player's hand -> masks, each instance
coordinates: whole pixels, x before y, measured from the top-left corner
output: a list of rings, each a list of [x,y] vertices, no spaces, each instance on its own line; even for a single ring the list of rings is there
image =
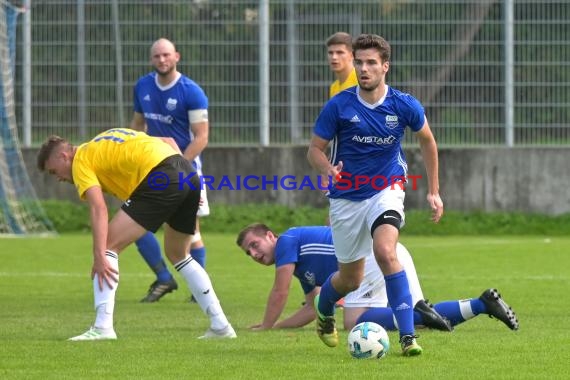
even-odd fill
[[[331,186],[330,180],[331,182],[332,180],[332,185],[336,184],[339,180],[341,177],[341,172],[343,167],[343,163],[344,162],[340,161],[339,162],[336,166],[332,166],[329,168],[327,173],[323,175],[322,180],[322,187],[328,190],[328,187]]]
[[[263,326],[260,322],[260,324],[258,324],[250,326],[250,330],[255,331],[262,331],[268,329],[264,327]]]
[[[328,174],[332,179],[332,183],[335,184],[336,184],[341,177],[340,173],[341,173],[343,167],[343,163],[344,162],[340,161],[339,162],[336,166],[332,166],[329,170]]]
[[[94,261],[91,275],[92,279],[97,275],[98,284],[101,291],[103,290],[103,285],[106,284],[109,288],[113,288],[113,287],[118,281],[118,271],[111,267],[108,261],[104,255],[103,256],[94,258]]]
[[[438,193],[434,194],[432,193],[428,193],[427,196],[427,200],[430,207],[432,211],[432,215],[431,220],[437,224],[440,220],[442,216],[444,211],[443,207],[443,203]]]

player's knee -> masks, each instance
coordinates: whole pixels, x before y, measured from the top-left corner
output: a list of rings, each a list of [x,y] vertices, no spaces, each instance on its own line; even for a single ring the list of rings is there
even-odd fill
[[[361,313],[360,308],[347,308],[345,307],[343,311],[343,325],[344,329],[350,331],[356,324],[356,322]]]
[[[119,253],[123,251],[129,245],[137,240],[136,236],[131,238],[123,236],[117,233],[110,232],[107,239],[106,245],[106,249],[110,250],[114,252]]]
[[[396,247],[393,243],[384,241],[375,241],[373,247],[374,254],[378,262],[387,261],[393,261],[397,259],[396,252]]]
[[[397,266],[399,262],[396,255],[389,255],[385,254],[381,255],[375,254],[375,257],[377,262],[382,270],[382,271],[389,270]]]
[[[374,246],[373,248],[376,261],[380,266],[382,268],[390,268],[398,262],[396,250],[396,246],[390,243],[382,242],[374,242]]]
[[[350,320],[344,319],[343,324],[344,329],[348,331],[350,331],[355,325],[355,320]]]
[[[392,239],[379,238],[379,234],[375,235],[375,231],[379,228],[386,225],[392,226],[388,228],[395,228],[399,230],[402,220],[401,214],[394,210],[388,210],[380,215],[374,222],[371,229],[371,233],[373,237],[373,249],[376,260],[382,268],[389,267],[395,262],[397,261],[396,251],[396,247]]]
[[[186,251],[181,251],[165,250],[165,255],[171,264],[174,265],[186,259],[187,255],[188,255]]]

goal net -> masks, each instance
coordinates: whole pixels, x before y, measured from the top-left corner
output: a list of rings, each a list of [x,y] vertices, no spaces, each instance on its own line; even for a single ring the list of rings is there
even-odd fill
[[[54,232],[53,226],[47,217],[38,200],[26,169],[19,144],[15,114],[14,89],[15,46],[16,24],[17,18],[20,11],[4,0],[0,0],[0,236],[36,234],[49,234]]]

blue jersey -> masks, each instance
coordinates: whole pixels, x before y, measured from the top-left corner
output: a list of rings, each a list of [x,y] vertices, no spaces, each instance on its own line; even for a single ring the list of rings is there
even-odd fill
[[[401,145],[406,126],[417,132],[423,127],[425,120],[424,110],[419,101],[412,96],[387,86],[387,92],[383,101],[373,105],[367,103],[358,96],[359,86],[344,90],[327,102],[317,119],[314,128],[314,134],[324,139],[332,142],[330,159],[333,165],[337,165],[339,161],[343,162],[342,177],[337,184],[330,189],[329,197],[358,201],[370,198],[384,188],[404,179],[407,173],[407,165]]]
[[[208,109],[208,99],[201,87],[189,78],[182,75],[172,84],[166,87],[158,86],[156,72],[152,72],[139,79],[134,88],[134,111],[143,114],[147,125],[147,133],[152,136],[173,137],[183,153],[194,138],[190,128],[189,111]],[[194,165],[201,170],[201,163],[198,157]]]
[[[275,265],[278,267],[287,264],[295,264],[294,276],[298,278],[305,294],[310,293],[316,286],[320,287],[331,274],[338,270],[338,266],[335,254],[331,231],[331,228],[327,226],[312,226],[308,227],[295,227],[291,228],[278,237],[275,249]]]

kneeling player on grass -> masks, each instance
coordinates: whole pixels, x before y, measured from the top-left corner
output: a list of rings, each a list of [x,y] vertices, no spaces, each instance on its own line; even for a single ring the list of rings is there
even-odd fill
[[[151,137],[144,133],[128,129],[117,128],[101,133],[92,140],[79,146],[74,146],[59,136],[52,136],[41,147],[37,159],[39,169],[64,181],[75,185],[81,198],[89,203],[93,240],[93,264],[92,271],[96,316],[94,325],[85,333],[69,339],[75,341],[117,339],[113,326],[113,314],[119,277],[118,254],[148,231],[154,232],[164,224],[164,246],[167,257],[186,281],[202,310],[210,318],[210,327],[201,338],[236,338],[235,332],[225,315],[207,273],[188,253],[195,228],[195,223],[200,197],[200,187],[191,163],[183,157],[172,139]],[[108,210],[102,192],[108,192],[125,201],[119,211],[108,222]]]
[[[254,330],[301,327],[313,321],[316,317],[313,301],[320,291],[320,286],[337,268],[337,264],[330,227],[324,226],[292,227],[279,236],[263,224],[257,223],[244,228],[237,237],[237,245],[257,263],[265,265],[275,265],[275,277],[273,286],[268,299],[264,318],[262,322],[251,327]],[[463,300],[441,302],[433,306],[424,299],[413,261],[408,251],[402,244],[398,243],[397,248],[398,259],[402,263],[408,278],[414,306],[414,321],[415,325],[446,331],[452,331],[453,327],[480,314],[487,314],[500,320],[513,330],[518,329],[518,323],[515,313],[502,299],[495,289],[487,289],[480,297]],[[372,254],[366,258],[364,279],[358,289],[345,296],[344,315],[344,329],[351,329],[356,323],[371,321],[379,324],[389,330],[397,330],[392,309],[388,307],[384,278]],[[297,277],[305,294],[305,303],[297,312],[285,319],[279,320],[287,301],[291,281],[293,277]]]

